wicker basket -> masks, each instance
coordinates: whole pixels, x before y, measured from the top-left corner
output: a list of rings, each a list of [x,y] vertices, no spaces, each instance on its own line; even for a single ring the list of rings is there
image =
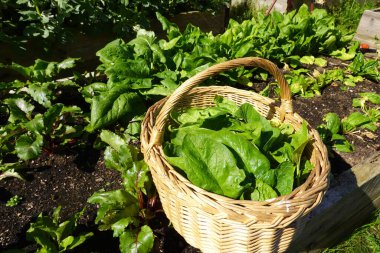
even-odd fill
[[[144,120],[141,134],[142,148],[146,161],[150,167],[154,182],[158,191],[165,213],[175,228],[185,239],[189,244],[206,252],[240,252],[282,252],[287,249],[296,232],[300,231],[302,218],[319,204],[328,186],[328,176],[330,168],[327,156],[327,151],[316,131],[308,126],[311,140],[305,149],[304,153],[311,161],[314,167],[307,180],[290,194],[266,201],[236,200],[208,192],[194,185],[181,175],[166,161],[162,146],[164,131],[169,118],[170,111],[175,110],[180,111],[189,107],[208,107],[213,105],[215,95],[224,96],[238,104],[249,103],[253,105],[259,113],[269,119],[278,120],[289,123],[296,129],[300,128],[303,120],[299,115],[293,112],[290,91],[281,71],[270,61],[254,57],[247,57],[229,61],[215,65],[199,73],[182,84],[171,96],[160,101],[150,107]],[[226,86],[194,87],[215,74],[240,66],[260,67],[271,73],[277,80],[280,87],[281,107],[274,106],[274,100],[253,92],[236,89]]]

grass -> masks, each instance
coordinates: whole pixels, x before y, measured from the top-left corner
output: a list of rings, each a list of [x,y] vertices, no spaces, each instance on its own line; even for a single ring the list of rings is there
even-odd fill
[[[380,6],[380,0],[366,0],[361,3],[357,0],[340,0],[340,2],[334,6],[330,8],[329,12],[334,16],[336,20],[336,24],[343,30],[349,32],[355,32],[359,23],[360,19],[362,15],[365,10],[373,9]]]
[[[244,1],[240,3],[236,6],[230,10],[230,17],[239,22],[243,22],[242,21],[251,19],[256,16],[259,12],[264,13],[266,12],[267,8],[265,7],[258,8],[256,4],[256,0],[247,0],[249,1]]]
[[[370,222],[355,230],[355,232],[346,239],[334,247],[327,249],[322,253],[335,253],[339,252],[352,253],[371,253],[380,252],[380,208],[374,214]]]
[[[335,17],[337,25],[344,31],[348,33],[354,33],[356,30],[362,15],[365,10],[374,9],[377,7],[380,7],[380,0],[365,0],[361,2],[357,0],[339,0],[339,3],[332,6],[326,6],[330,14]],[[256,0],[249,0],[243,2],[239,5],[234,7],[231,11],[230,16],[234,19],[240,22],[247,19],[250,19],[255,16],[259,12],[265,13],[269,7],[264,7],[258,8],[256,4]]]

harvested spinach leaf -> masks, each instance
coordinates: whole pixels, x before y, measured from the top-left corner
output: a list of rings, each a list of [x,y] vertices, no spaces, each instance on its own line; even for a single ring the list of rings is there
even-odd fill
[[[237,167],[237,162],[233,154],[228,147],[217,141],[204,135],[199,135],[195,134],[187,134],[183,140],[181,155],[178,157],[168,157],[169,162],[183,170],[191,181],[198,186],[206,190],[233,198],[239,198],[244,189],[240,184],[245,180],[245,172]]]
[[[194,184],[208,191],[236,199],[249,199],[261,201],[288,194],[305,179],[311,168],[303,156],[303,151],[309,140],[306,123],[304,123],[298,131],[294,131],[292,126],[285,124],[277,126],[259,114],[251,104],[245,104],[238,106],[233,102],[218,96],[215,99],[216,106],[205,108],[190,108],[181,113],[173,112],[171,116],[174,122],[169,128],[164,147],[167,160]]]

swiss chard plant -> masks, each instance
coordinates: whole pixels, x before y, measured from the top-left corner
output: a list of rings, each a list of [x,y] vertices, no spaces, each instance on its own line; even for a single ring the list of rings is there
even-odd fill
[[[149,225],[149,221],[155,217],[155,212],[158,197],[154,187],[149,170],[142,157],[138,144],[133,136],[137,131],[131,122],[128,128],[123,133],[119,134],[106,130],[103,130],[100,135],[102,141],[108,144],[104,153],[104,159],[107,167],[119,171],[123,180],[123,188],[121,189],[106,192],[102,191],[94,193],[88,200],[88,202],[99,206],[95,222],[99,224],[99,230],[113,230],[113,237],[119,237],[120,241],[120,252],[137,252],[146,253],[150,252],[153,246],[154,238],[153,232]]]
[[[303,156],[303,151],[309,140],[306,122],[301,127],[297,132],[291,125],[272,122],[261,116],[250,103],[238,106],[233,102],[220,97],[215,97],[216,106],[207,108],[191,108],[180,114],[172,112],[172,119],[177,123],[168,128],[169,133],[164,144],[164,149],[168,160],[178,171],[182,173],[194,184],[206,190],[235,199],[249,199],[261,201],[288,194],[297,186],[301,184],[313,167],[307,158]]]
[[[84,126],[87,124],[82,110],[78,105],[72,104],[64,104],[59,101],[61,95],[68,89],[78,90],[80,86],[73,81],[69,80],[58,82],[53,81],[53,78],[58,75],[60,71],[74,67],[76,59],[68,59],[61,62],[48,62],[40,60],[36,60],[34,66],[26,67],[14,63],[11,65],[2,65],[3,68],[9,68],[18,72],[24,76],[25,80],[22,81],[18,80],[11,82],[2,82],[0,88],[0,94],[4,99],[0,102],[1,114],[3,118],[0,127],[0,172],[1,170],[0,179],[9,176],[17,176],[17,170],[23,167],[24,161],[36,158],[44,151],[48,152],[62,145],[72,145],[79,136],[84,136]]]
[[[36,252],[42,253],[46,252],[53,253],[58,253],[63,252],[72,251],[76,248],[82,244],[89,238],[94,235],[92,232],[84,233],[77,233],[76,231],[78,223],[78,219],[83,215],[84,210],[81,211],[75,214],[67,220],[62,222],[60,221],[60,217],[61,207],[57,207],[54,211],[51,217],[42,215],[42,213],[38,216],[36,221],[31,223],[29,228],[26,233],[27,238],[29,241],[33,241],[37,243],[39,247]]]
[[[65,44],[72,41],[73,27],[79,28],[82,33],[92,33],[102,31],[105,26],[119,36],[129,36],[134,34],[134,26],[149,27],[154,12],[158,11],[166,15],[173,15],[180,12],[192,10],[205,11],[218,11],[229,1],[225,0],[214,0],[210,1],[194,0],[190,1],[180,0],[167,1],[161,0],[141,0],[102,1],[84,0],[79,1],[73,0],[56,1],[48,0],[36,0],[32,1],[24,0],[2,0],[0,7],[0,41],[18,46],[23,49],[26,42],[37,38],[39,43],[48,48],[58,43]]]

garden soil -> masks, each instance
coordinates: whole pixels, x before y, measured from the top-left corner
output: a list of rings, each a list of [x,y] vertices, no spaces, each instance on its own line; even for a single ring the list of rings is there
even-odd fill
[[[101,189],[108,190],[116,189],[121,187],[121,179],[118,172],[105,168],[103,157],[100,152],[92,149],[71,150],[60,151],[56,153],[45,152],[37,159],[30,162],[25,172],[26,180],[22,180],[15,178],[9,178],[0,181],[0,251],[8,249],[24,249],[28,252],[35,252],[36,246],[27,241],[25,235],[30,223],[41,213],[50,215],[55,207],[62,206],[62,220],[86,207],[86,211],[80,220],[79,230],[93,231],[96,235],[82,246],[75,252],[118,252],[118,240],[112,237],[112,232],[101,232],[97,230],[94,221],[96,214],[96,206],[87,204],[87,199],[96,191]],[[310,123],[314,129],[323,122],[323,115],[330,112],[336,112],[341,118],[360,110],[352,107],[352,99],[358,96],[359,92],[374,92],[380,94],[380,84],[366,80],[353,87],[348,87],[343,91],[341,83],[335,83],[323,90],[323,95],[312,98],[295,97],[294,102],[294,110]],[[357,130],[346,137],[355,145],[355,152],[349,153],[333,152],[331,160],[333,172],[335,175],[361,162],[372,153],[380,149],[380,131],[373,133],[362,130]],[[159,212],[156,219],[150,224],[156,234],[154,252],[200,252],[187,244],[170,225],[163,212]],[[12,195],[18,195],[22,197],[21,203],[15,207],[6,207],[5,203]]]

